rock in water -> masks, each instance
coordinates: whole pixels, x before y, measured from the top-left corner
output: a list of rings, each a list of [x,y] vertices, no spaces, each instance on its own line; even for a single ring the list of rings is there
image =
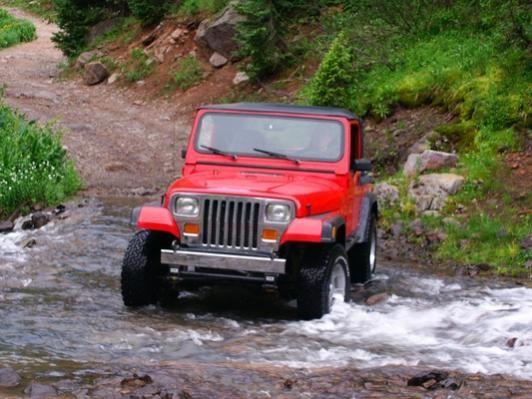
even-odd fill
[[[21,380],[21,378],[19,375],[14,369],[8,367],[6,368],[0,368],[0,387],[9,388],[15,387],[19,385]]]
[[[202,46],[217,52],[225,57],[229,59],[234,59],[234,54],[238,47],[235,39],[236,25],[240,22],[246,19],[236,11],[235,2],[231,2],[226,8],[212,18],[202,21],[198,28],[195,38],[195,41]]]
[[[33,382],[23,391],[32,399],[49,399],[56,398],[58,394],[57,390],[53,387],[49,385],[40,384],[40,383]]]
[[[47,214],[43,212],[37,212],[33,214],[32,213],[31,220],[33,224],[33,228],[37,229],[41,228],[50,222],[50,216]]]
[[[4,221],[0,222],[0,233],[6,233],[11,231],[14,229],[14,225],[13,222],[9,221]]]
[[[110,75],[107,69],[102,63],[98,62],[92,62],[85,65],[85,70],[84,81],[86,85],[95,85],[100,83],[104,81]]]

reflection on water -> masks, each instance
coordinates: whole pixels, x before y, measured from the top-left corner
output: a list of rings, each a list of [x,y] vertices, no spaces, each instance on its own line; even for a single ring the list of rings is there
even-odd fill
[[[352,303],[336,305],[332,313],[319,321],[302,322],[295,320],[294,306],[254,292],[229,290],[204,290],[199,293],[181,293],[179,303],[169,311],[154,307],[131,311],[123,307],[119,290],[120,262],[131,233],[128,223],[130,205],[124,201],[92,203],[71,213],[67,219],[35,232],[18,232],[0,236],[0,364],[9,364],[21,370],[59,376],[67,370],[80,370],[81,375],[103,364],[148,364],[168,360],[193,359],[200,362],[229,359],[309,367],[344,365],[368,367],[390,364],[423,364],[490,373],[505,373],[532,379],[532,290],[524,288],[487,287],[469,280],[430,278],[396,268],[382,268],[378,277],[387,280],[392,295],[387,302],[371,307]],[[37,247],[22,250],[18,243],[30,236],[37,240]],[[510,338],[518,338],[513,348],[506,344]]]

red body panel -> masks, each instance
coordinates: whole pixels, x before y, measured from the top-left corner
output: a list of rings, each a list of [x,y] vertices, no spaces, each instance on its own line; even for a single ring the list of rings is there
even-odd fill
[[[169,207],[169,200],[176,193],[192,193],[228,195],[291,200],[295,203],[296,217],[291,223],[282,238],[281,244],[288,242],[321,242],[323,219],[308,217],[334,212],[345,220],[346,234],[350,234],[357,228],[361,201],[365,193],[372,189],[370,184],[360,185],[360,172],[354,173],[350,171],[351,153],[358,159],[362,156],[362,134],[357,135],[356,142],[352,143],[352,124],[360,130],[359,122],[342,117],[322,116],[298,114],[296,117],[334,120],[342,123],[346,130],[343,157],[337,162],[300,161],[300,165],[288,160],[262,157],[239,156],[236,160],[225,156],[199,152],[195,150],[196,131],[201,117],[208,112],[273,115],[278,116],[295,116],[289,113],[283,113],[219,110],[198,110],[190,135],[182,177],[172,184],[165,195],[164,207]],[[162,231],[166,231],[178,237],[179,233],[171,213],[144,207],[139,222],[139,227],[147,228]]]
[[[137,228],[146,230],[163,232],[168,233],[177,238],[180,237],[179,229],[170,211],[166,208],[162,207],[144,206],[141,209],[137,222]]]

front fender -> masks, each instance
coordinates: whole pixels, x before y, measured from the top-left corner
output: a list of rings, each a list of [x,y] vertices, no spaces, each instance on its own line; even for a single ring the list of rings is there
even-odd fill
[[[144,206],[133,209],[131,224],[142,230],[156,231],[168,233],[176,238],[180,237],[179,229],[170,211],[166,208],[159,206]]]
[[[281,240],[280,245],[290,242],[328,243],[335,242],[338,229],[345,224],[343,218],[336,214],[325,214],[318,216],[294,219],[290,224],[284,234]]]

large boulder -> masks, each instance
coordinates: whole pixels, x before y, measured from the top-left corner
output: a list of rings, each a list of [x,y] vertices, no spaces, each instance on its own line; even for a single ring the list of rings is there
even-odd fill
[[[198,44],[211,50],[215,51],[229,59],[234,59],[234,53],[239,48],[235,40],[236,25],[246,18],[237,13],[235,5],[239,2],[233,1],[219,13],[213,17],[202,21],[197,30],[195,40]]]
[[[449,195],[455,195],[464,184],[464,177],[455,174],[447,173],[435,174],[437,173],[420,176],[418,181],[412,184],[409,190],[409,195],[415,200],[417,213],[427,213],[442,210]]]
[[[436,170],[447,167],[455,167],[458,160],[458,155],[439,151],[427,150],[420,154],[414,153],[410,154],[404,166],[404,174],[407,176],[413,176],[428,170]]]
[[[109,77],[109,72],[103,64],[99,62],[92,62],[85,65],[85,70],[84,81],[86,85],[94,85],[98,84],[102,82]]]

